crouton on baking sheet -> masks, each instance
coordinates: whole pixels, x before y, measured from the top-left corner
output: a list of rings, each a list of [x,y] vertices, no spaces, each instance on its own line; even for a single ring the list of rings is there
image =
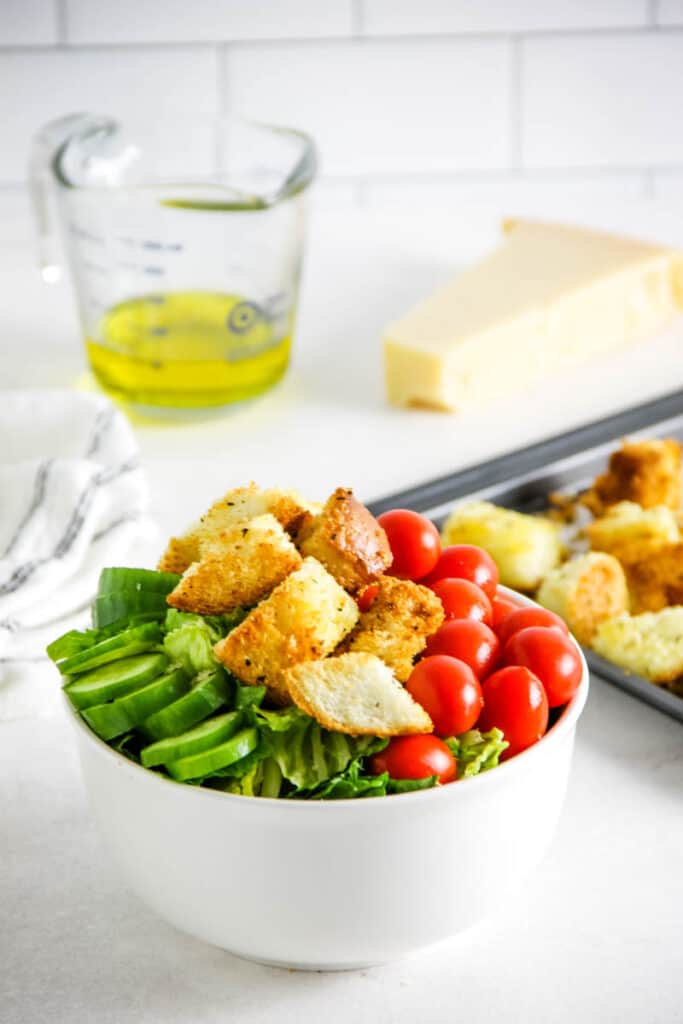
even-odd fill
[[[634,616],[624,615],[604,622],[598,627],[592,646],[596,652],[629,672],[645,677],[655,683],[666,684],[672,683],[683,675],[683,607],[676,606]]]
[[[627,565],[626,572],[634,611],[656,611],[670,605],[683,604],[683,542],[663,546],[650,553],[646,552],[641,560]]]
[[[400,681],[405,682],[411,673],[415,657],[425,648],[428,637],[434,633],[444,620],[443,608],[439,599],[431,590],[413,582],[384,576],[379,579],[378,593],[368,611],[361,614],[357,627],[341,644],[340,651],[363,652],[376,655],[389,666]]]
[[[628,611],[629,603],[627,584],[623,568],[613,555],[601,552],[590,552],[571,559],[548,574],[543,581],[535,598],[539,603],[559,615],[567,624],[580,643],[589,644],[600,622]]]
[[[645,509],[633,502],[623,501],[610,507],[603,516],[587,524],[584,530],[592,549],[610,553],[625,564],[639,562],[661,547],[675,543],[681,538],[676,515],[673,510],[665,506],[656,506]]]
[[[330,496],[319,515],[306,515],[297,537],[297,544],[303,555],[316,557],[345,589],[355,593],[376,579],[391,565],[392,558],[386,534],[373,516],[353,495],[351,489],[339,488]]]
[[[500,574],[501,583],[519,590],[533,591],[547,573],[558,565],[564,555],[559,525],[546,518],[527,515],[483,501],[473,501],[461,504],[452,511],[443,527],[442,540],[447,545],[463,543],[477,545],[487,550],[496,563]]]
[[[180,610],[208,615],[226,613],[238,607],[254,605],[264,597],[290,573],[301,565],[302,558],[288,535],[274,516],[267,514],[252,519],[244,525],[228,528],[202,541],[200,546],[201,560],[192,564],[185,572],[180,582],[167,598],[168,604]]]
[[[357,604],[315,558],[306,557],[300,567],[275,588],[269,596],[253,609],[239,625],[213,648],[217,658],[244,683],[254,685],[265,684],[273,701],[280,704],[292,703],[284,676],[285,670],[300,662],[319,659],[330,653],[357,623],[359,613]]]
[[[354,735],[371,735],[383,737],[432,732],[433,724],[428,714],[396,679],[388,666],[375,655],[355,651],[317,661],[308,661],[288,669],[285,673],[286,685],[295,703],[327,729]]]
[[[675,510],[681,506],[681,447],[678,441],[670,438],[638,441],[623,441],[621,448],[611,454],[606,472],[596,478],[591,488],[581,499],[596,516],[601,516],[608,507],[622,501],[632,501],[645,508],[663,505]]]

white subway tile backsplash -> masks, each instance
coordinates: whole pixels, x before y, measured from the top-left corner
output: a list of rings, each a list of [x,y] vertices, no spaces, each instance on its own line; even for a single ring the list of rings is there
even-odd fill
[[[111,2],[96,0],[67,0],[67,41],[75,43],[129,43],[209,41],[216,42],[235,40],[350,36],[351,32],[351,14],[352,0],[163,0],[118,0]]]
[[[28,45],[47,45],[56,43],[58,39],[57,0],[0,0],[0,47]]]
[[[509,118],[510,48],[505,41],[401,40],[388,45],[381,42],[272,45],[266,49],[253,46],[238,47],[228,52],[227,95],[232,110],[253,117],[297,126],[312,133],[321,148],[324,170],[337,174],[382,171],[505,167],[508,159],[510,132]]]
[[[395,35],[457,33],[512,33],[555,30],[645,26],[648,22],[648,5],[646,0],[553,0],[547,3],[536,0],[489,0],[475,4],[469,0],[367,0],[362,0],[362,33],[370,35]]]
[[[522,47],[522,162],[528,167],[649,166],[683,161],[683,134],[680,129],[683,88],[683,34],[654,32],[577,38],[526,39]]]
[[[0,149],[0,182],[21,182],[25,176],[31,137],[46,121],[65,114],[84,110],[121,116],[152,117],[177,109],[213,111],[216,101],[216,54],[208,48],[76,52],[51,52],[24,54],[0,53],[0,122],[3,134],[3,145]]]
[[[683,25],[683,0],[657,0],[656,4],[655,15],[657,24],[664,25]]]

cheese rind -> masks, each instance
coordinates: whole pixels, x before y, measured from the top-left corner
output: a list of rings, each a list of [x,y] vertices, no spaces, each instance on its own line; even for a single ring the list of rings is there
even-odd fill
[[[675,250],[581,229],[524,221],[507,222],[506,236],[500,247],[481,263],[467,270],[386,329],[384,347],[387,393],[391,403],[456,410],[518,390],[565,366],[569,366],[659,329],[683,304],[683,254]]]

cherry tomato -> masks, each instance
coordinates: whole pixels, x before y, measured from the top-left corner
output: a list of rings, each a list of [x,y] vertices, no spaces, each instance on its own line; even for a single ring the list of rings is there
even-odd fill
[[[566,636],[569,632],[565,623],[558,615],[544,608],[524,607],[516,610],[506,617],[504,622],[497,631],[501,644],[503,648],[512,635],[528,627],[540,627],[557,629]]]
[[[428,639],[425,652],[426,656],[439,655],[447,655],[465,662],[480,680],[491,672],[498,662],[500,654],[500,644],[492,630],[483,623],[472,619],[448,620]]]
[[[430,586],[439,579],[450,578],[460,578],[469,580],[482,589],[491,601],[495,596],[499,577],[498,570],[495,563],[489,554],[481,548],[466,544],[451,545],[444,549],[435,565],[428,575],[422,582],[426,585]]]
[[[440,783],[445,784],[455,780],[457,769],[456,761],[447,745],[440,739],[431,735],[406,735],[392,738],[385,749],[373,755],[370,760],[370,768],[373,774],[381,774],[386,771],[392,779],[420,779],[436,775]]]
[[[470,666],[459,660],[443,654],[423,658],[414,668],[406,684],[406,688],[411,695],[428,713],[434,724],[435,733],[440,736],[452,736],[465,732],[474,727],[483,706],[481,686]]]
[[[466,579],[446,578],[435,581],[430,588],[440,598],[447,619],[471,618],[491,626],[493,617],[491,603],[482,589]]]
[[[498,589],[492,603],[492,610],[493,616],[492,623],[492,627],[497,634],[503,621],[506,617],[522,607],[514,599],[503,593]]]
[[[379,591],[379,583],[371,583],[357,595],[356,601],[360,612],[363,613],[368,611],[372,605]]]
[[[578,689],[582,678],[582,664],[577,650],[570,638],[555,628],[532,626],[515,633],[506,644],[504,651],[504,662],[509,665],[523,665],[532,671],[541,681],[545,689],[550,708],[558,707],[568,702]]]
[[[502,759],[508,759],[537,742],[547,730],[549,710],[547,697],[542,683],[528,668],[521,666],[508,666],[497,671],[487,678],[482,685],[484,705],[477,727],[484,732],[496,727],[503,731],[505,740],[511,745],[503,752]]]
[[[417,580],[429,573],[437,563],[441,549],[439,533],[433,523],[424,516],[409,510],[398,509],[385,512],[378,517],[378,522],[386,533],[393,557],[393,562],[388,573],[399,578]]]

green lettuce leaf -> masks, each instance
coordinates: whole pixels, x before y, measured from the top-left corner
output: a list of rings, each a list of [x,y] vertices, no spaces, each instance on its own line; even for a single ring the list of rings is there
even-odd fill
[[[190,676],[206,670],[214,670],[219,663],[213,652],[213,646],[221,639],[222,634],[216,621],[209,617],[181,612],[171,608],[166,615],[165,626],[166,633],[163,643],[165,651],[171,660],[181,666]]]
[[[386,795],[388,785],[390,781],[387,773],[376,775],[367,774],[363,769],[362,758],[358,757],[353,760],[344,771],[323,782],[312,789],[298,789],[291,794],[291,798],[302,799],[338,799],[361,798]]]
[[[504,739],[502,731],[494,727],[487,734],[475,729],[469,731],[457,737],[451,737],[445,741],[456,759],[458,767],[458,778],[473,776],[498,766],[501,753],[510,745]]]
[[[354,737],[326,730],[313,719],[296,707],[289,707],[279,711],[267,711],[260,709],[254,712],[270,747],[271,755],[277,763],[282,774],[296,789],[309,790],[327,781],[345,770],[353,760],[368,755],[385,746],[386,741],[366,736]]]

